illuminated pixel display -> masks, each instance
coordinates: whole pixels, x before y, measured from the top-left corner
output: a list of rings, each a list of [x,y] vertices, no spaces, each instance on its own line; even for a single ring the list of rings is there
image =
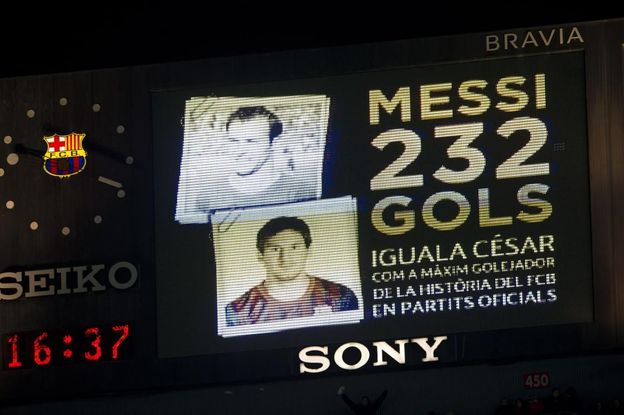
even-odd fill
[[[165,357],[270,349],[326,343],[476,331],[592,321],[591,249],[583,53],[570,52],[406,68],[286,82],[225,86],[154,94],[154,118],[172,127],[155,129],[156,191],[156,249],[160,356]],[[172,340],[199,326],[202,333],[184,344]],[[175,125],[176,114],[170,108],[184,108],[184,126]]]

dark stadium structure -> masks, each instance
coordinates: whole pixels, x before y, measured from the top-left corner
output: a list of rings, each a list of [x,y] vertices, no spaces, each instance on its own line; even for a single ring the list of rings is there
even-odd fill
[[[257,28],[218,30],[187,5],[108,6],[91,19],[69,8],[65,19],[36,21],[33,44],[21,39],[8,47],[0,78],[0,247],[0,413],[130,414],[171,413],[341,414],[350,411],[337,395],[383,397],[380,413],[513,413],[499,402],[518,400],[536,413],[580,413],[602,402],[614,412],[624,390],[624,19],[522,18],[467,23],[455,16],[444,29],[420,16],[418,28],[391,31],[381,15],[376,32],[277,34]],[[323,20],[307,18],[305,22],[322,30]],[[272,221],[286,224],[275,230],[265,230]],[[12,21],[11,33],[27,29]]]

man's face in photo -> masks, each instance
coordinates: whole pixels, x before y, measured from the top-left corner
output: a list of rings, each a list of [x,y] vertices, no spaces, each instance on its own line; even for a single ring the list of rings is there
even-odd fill
[[[258,171],[267,161],[270,155],[270,126],[268,117],[264,116],[256,116],[247,120],[235,120],[228,126],[227,139],[228,153],[234,156],[232,160],[234,172],[240,176],[248,176]]]
[[[259,254],[259,259],[265,267],[267,274],[267,278],[273,278],[282,281],[290,281],[305,273],[305,267],[308,255],[308,247],[306,247],[303,236],[297,230],[287,229],[277,233],[273,236],[267,238],[264,244],[264,252]]]

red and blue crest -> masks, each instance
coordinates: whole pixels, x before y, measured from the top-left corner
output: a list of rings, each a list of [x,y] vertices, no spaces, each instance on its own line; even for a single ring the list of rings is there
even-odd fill
[[[47,145],[47,149],[44,157],[44,163],[43,168],[45,172],[53,176],[62,178],[66,178],[81,172],[86,167],[86,158],[87,154],[82,145],[84,139],[87,134],[70,133],[72,134],[64,135],[55,134],[51,136],[46,136],[43,138]]]

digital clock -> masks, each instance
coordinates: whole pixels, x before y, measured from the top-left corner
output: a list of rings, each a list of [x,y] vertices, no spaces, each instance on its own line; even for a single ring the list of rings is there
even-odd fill
[[[89,362],[121,360],[130,358],[132,354],[130,331],[130,325],[126,323],[103,326],[91,326],[87,328],[43,330],[14,333],[3,335],[3,369],[17,369],[60,365],[75,362]]]

